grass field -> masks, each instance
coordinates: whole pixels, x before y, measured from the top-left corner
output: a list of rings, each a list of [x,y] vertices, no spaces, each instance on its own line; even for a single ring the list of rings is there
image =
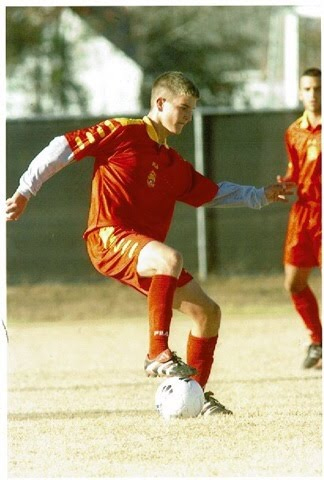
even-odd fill
[[[53,477],[140,477],[318,477],[322,475],[321,435],[322,418],[321,370],[303,371],[300,366],[305,352],[306,333],[282,288],[282,276],[209,279],[204,288],[222,305],[223,320],[214,366],[208,387],[222,403],[235,412],[233,416],[163,421],[154,410],[154,396],[159,380],[146,378],[142,372],[147,343],[146,303],[143,297],[114,282],[73,285],[24,285],[8,287],[8,329],[9,333],[8,386],[8,477],[48,478]],[[175,313],[169,345],[184,357],[186,338],[190,324],[184,316]],[[316,275],[312,280],[316,293],[320,294],[320,279]]]

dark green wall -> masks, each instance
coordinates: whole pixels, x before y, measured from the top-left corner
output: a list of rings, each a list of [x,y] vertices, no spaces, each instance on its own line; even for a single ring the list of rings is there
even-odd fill
[[[208,164],[208,175],[220,181],[225,180],[248,185],[255,185],[259,187],[276,182],[276,175],[285,173],[286,167],[286,154],[283,139],[284,132],[288,125],[298,116],[300,112],[272,112],[231,114],[205,117],[205,143],[210,149],[207,155],[210,160]],[[216,271],[248,273],[278,271],[282,269],[282,250],[285,234],[287,216],[290,206],[283,204],[274,204],[259,210],[254,210],[242,208],[220,209],[209,210],[209,241],[211,245],[216,236],[216,245],[209,260],[210,268]]]
[[[100,279],[100,275],[95,271],[88,260],[82,234],[86,227],[93,159],[87,159],[65,169],[50,179],[30,202],[26,211],[19,221],[7,223],[7,282],[64,280],[69,281]],[[277,174],[285,171],[286,161],[283,141],[284,129],[298,116],[297,112],[255,112],[251,113],[230,113],[207,115],[204,122],[205,136],[205,150],[208,175],[217,181],[224,180],[260,186],[274,182]],[[281,254],[288,208],[281,205],[273,205],[258,211],[251,211],[247,209],[220,209],[207,211],[208,223],[209,259],[211,271],[221,273],[251,273],[281,270]],[[7,122],[7,196],[11,195],[17,187],[19,178],[35,155],[55,136],[70,130],[93,124],[103,118],[86,119],[34,120],[13,120]],[[183,252],[186,267],[195,273],[197,269],[196,210],[180,204],[176,208],[175,218],[167,242]],[[181,136],[172,138],[170,142],[189,161],[194,162],[193,125],[187,127]]]

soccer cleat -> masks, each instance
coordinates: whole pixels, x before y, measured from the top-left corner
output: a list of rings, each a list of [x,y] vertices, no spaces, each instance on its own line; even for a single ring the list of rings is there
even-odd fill
[[[147,376],[152,377],[188,377],[196,374],[197,370],[183,362],[176,354],[167,349],[162,352],[154,359],[150,360],[148,357],[145,359],[144,368]]]
[[[307,355],[303,363],[303,368],[308,369],[314,367],[316,367],[321,360],[322,358],[322,344],[310,344],[307,351]]]
[[[206,392],[204,393],[205,399],[204,404],[202,409],[200,413],[201,416],[207,415],[205,416],[220,414],[225,414],[229,415],[233,414],[233,412],[220,403],[216,398],[215,400],[213,392]]]

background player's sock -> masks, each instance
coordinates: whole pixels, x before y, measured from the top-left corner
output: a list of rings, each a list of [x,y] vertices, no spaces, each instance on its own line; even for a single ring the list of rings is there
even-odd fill
[[[192,377],[194,379],[204,388],[208,380],[213,362],[214,358],[214,352],[217,342],[218,336],[210,337],[203,337],[201,338],[193,336],[190,331],[187,346],[187,364],[197,369],[198,374]]]
[[[297,311],[302,318],[306,327],[309,330],[312,343],[318,344],[322,343],[322,327],[319,315],[319,310],[318,303],[310,287],[306,287],[305,289],[300,292],[291,294],[291,296],[295,307]]]
[[[149,323],[149,358],[153,359],[163,351],[168,348],[168,339],[172,314],[172,307],[174,294],[177,284],[177,278],[166,275],[154,275],[152,280],[148,295]]]

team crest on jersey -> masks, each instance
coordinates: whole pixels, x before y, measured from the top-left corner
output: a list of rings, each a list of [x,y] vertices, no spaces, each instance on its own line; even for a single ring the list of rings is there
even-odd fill
[[[153,169],[149,174],[147,178],[147,183],[148,187],[153,188],[155,187],[156,177],[156,173]]]

